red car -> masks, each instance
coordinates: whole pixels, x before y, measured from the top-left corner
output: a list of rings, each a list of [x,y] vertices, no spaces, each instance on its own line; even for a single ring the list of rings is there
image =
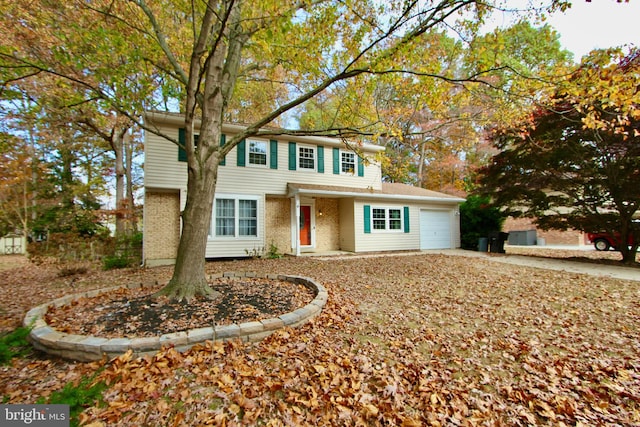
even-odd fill
[[[607,251],[611,248],[616,249],[621,243],[619,234],[612,235],[604,232],[598,233],[587,233],[587,237],[590,243],[593,243],[596,250],[601,251]],[[628,239],[628,244],[629,246],[633,245],[633,237],[631,234]]]

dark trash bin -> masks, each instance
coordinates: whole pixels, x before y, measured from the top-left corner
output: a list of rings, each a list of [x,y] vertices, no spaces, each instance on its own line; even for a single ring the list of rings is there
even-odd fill
[[[494,253],[505,253],[504,245],[508,238],[509,233],[501,232],[490,232],[489,235],[489,252]]]
[[[481,252],[488,252],[488,248],[489,240],[487,237],[481,237],[483,238],[479,238],[478,245],[478,251]]]

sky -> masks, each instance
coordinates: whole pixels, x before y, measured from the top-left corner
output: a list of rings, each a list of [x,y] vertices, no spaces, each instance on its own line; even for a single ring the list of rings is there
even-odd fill
[[[589,2],[582,0],[572,0],[572,7],[565,12],[557,12],[550,16],[547,22],[556,29],[560,35],[560,41],[564,48],[574,53],[574,61],[579,62],[582,56],[597,48],[605,48],[628,44],[632,43],[640,48],[640,0],[631,0],[627,2],[618,3],[614,0],[593,0]]]

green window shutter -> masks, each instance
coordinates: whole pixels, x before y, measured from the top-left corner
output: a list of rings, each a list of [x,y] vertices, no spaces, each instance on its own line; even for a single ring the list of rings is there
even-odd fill
[[[243,138],[237,146],[237,166],[242,167],[246,166],[246,142]]]
[[[406,206],[404,208],[404,233],[409,233],[410,231],[409,212],[409,208],[410,207]]]
[[[226,136],[225,134],[221,134],[220,141],[220,145],[221,147],[225,145],[226,141]],[[219,164],[222,166],[226,165],[226,156],[221,159]]]
[[[370,205],[364,205],[364,233],[369,234],[367,233],[371,233],[371,209]]]
[[[273,169],[277,169],[278,167],[278,142],[275,140],[270,140],[270,168]]]
[[[296,149],[296,143],[294,142],[289,142],[289,170],[293,170],[292,171],[296,170],[296,154],[297,156]]]
[[[187,157],[186,152],[184,148],[186,139],[185,136],[185,129],[183,128],[179,128],[178,131],[178,141],[181,146],[178,146],[178,161],[181,162],[185,162],[187,161]]]
[[[364,166],[362,158],[358,155],[357,160],[358,177],[363,177],[364,175]]]
[[[333,147],[333,174],[340,174],[340,152],[339,148],[338,148]]]
[[[317,149],[317,162],[318,160],[317,169],[318,173],[324,173],[324,147],[322,146],[318,146]]]

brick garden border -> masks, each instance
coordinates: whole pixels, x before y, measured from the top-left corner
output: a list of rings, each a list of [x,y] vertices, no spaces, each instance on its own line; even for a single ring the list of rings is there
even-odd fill
[[[173,346],[179,351],[186,351],[196,344],[208,341],[223,341],[239,339],[246,342],[260,341],[279,329],[286,327],[298,327],[319,314],[327,302],[328,294],[325,288],[311,279],[306,277],[273,274],[261,275],[250,272],[229,272],[209,276],[209,281],[224,277],[257,278],[286,281],[303,285],[315,292],[315,298],[307,305],[292,312],[286,313],[274,318],[237,324],[221,325],[188,330],[154,337],[128,338],[110,338],[62,333],[49,326],[44,317],[50,306],[60,307],[82,297],[91,298],[107,292],[122,288],[136,289],[144,286],[140,283],[94,290],[62,297],[31,309],[26,315],[23,323],[25,327],[33,326],[28,339],[36,349],[67,359],[82,361],[101,360],[105,355],[109,358],[116,357],[132,350],[134,357],[148,354],[153,355],[164,346]]]

